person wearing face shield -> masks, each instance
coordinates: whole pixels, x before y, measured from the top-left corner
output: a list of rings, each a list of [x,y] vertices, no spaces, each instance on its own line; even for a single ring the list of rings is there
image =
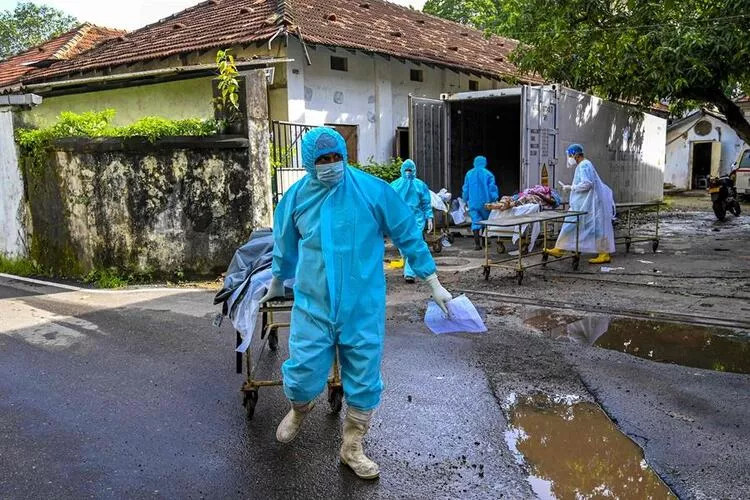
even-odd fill
[[[428,233],[433,230],[433,213],[429,188],[423,181],[417,178],[416,173],[416,165],[411,159],[407,159],[401,166],[401,177],[392,182],[391,186],[412,211],[417,227],[420,231],[424,231],[426,225]],[[407,257],[404,267],[404,277],[407,282],[413,283],[415,280],[415,274]]]
[[[572,144],[567,148],[568,168],[576,168],[571,186],[560,182],[561,189],[570,193],[570,209],[574,211],[583,211],[588,213],[580,217],[579,238],[579,251],[583,253],[595,253],[597,257],[590,259],[589,263],[596,264],[611,262],[611,255],[615,250],[615,242],[612,221],[615,211],[615,207],[612,190],[601,180],[592,162],[585,158],[582,146],[578,144]],[[566,251],[576,251],[576,227],[574,218],[564,223],[554,249],[545,250],[547,254],[560,258]]]
[[[447,312],[446,304],[452,297],[439,283],[434,262],[410,209],[387,183],[348,165],[345,141],[336,130],[320,127],[306,133],[301,144],[302,161],[308,173],[286,192],[275,210],[274,225],[273,277],[262,303],[284,294],[283,280],[295,278],[293,308],[291,314],[289,346],[290,357],[282,366],[284,392],[291,402],[291,408],[277,428],[276,440],[286,443],[295,438],[304,419],[313,408],[315,399],[325,387],[338,348],[343,388],[348,407],[343,426],[343,440],[339,457],[362,479],[378,478],[379,466],[364,454],[362,440],[368,429],[374,410],[379,404],[383,385],[380,368],[384,342],[386,294],[383,267],[384,237],[388,236],[409,261],[416,276],[426,281],[438,306]]]
[[[476,250],[482,250],[481,234],[482,226],[478,223],[489,218],[490,212],[486,209],[485,204],[492,202],[497,201],[499,194],[494,175],[487,169],[487,159],[483,156],[477,156],[474,160],[472,169],[467,172],[463,188],[462,196],[469,208],[469,212],[472,222],[471,228],[473,233]]]

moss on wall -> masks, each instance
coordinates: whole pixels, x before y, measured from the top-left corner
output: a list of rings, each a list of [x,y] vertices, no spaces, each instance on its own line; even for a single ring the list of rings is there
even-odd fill
[[[96,269],[116,268],[124,272],[156,276],[177,274],[204,275],[224,270],[236,248],[247,240],[260,210],[266,210],[264,204],[253,201],[253,176],[247,140],[220,141],[210,138],[193,138],[186,144],[114,139],[86,139],[59,141],[49,156],[47,168],[26,177],[32,216],[31,256],[44,268],[62,276],[80,276]]]

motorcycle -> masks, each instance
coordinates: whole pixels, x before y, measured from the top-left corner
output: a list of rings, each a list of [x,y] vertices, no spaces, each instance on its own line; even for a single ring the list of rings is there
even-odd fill
[[[709,186],[708,191],[711,196],[713,210],[718,220],[725,221],[727,211],[738,217],[741,212],[740,206],[735,185],[734,172],[730,174],[717,177],[713,177],[709,179]]]

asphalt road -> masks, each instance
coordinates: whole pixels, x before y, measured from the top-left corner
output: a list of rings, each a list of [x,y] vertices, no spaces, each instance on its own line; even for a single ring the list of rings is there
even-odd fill
[[[233,332],[226,324],[217,330],[210,325],[212,293],[175,291],[123,293],[72,292],[0,279],[0,408],[0,497],[7,499],[44,498],[448,498],[525,498],[531,495],[525,476],[503,442],[503,417],[482,370],[475,364],[471,336],[432,336],[417,322],[389,320],[384,369],[387,388],[367,441],[367,450],[381,465],[382,479],[370,483],[359,480],[337,461],[341,422],[322,399],[295,442],[286,446],[274,442],[275,427],[288,408],[279,388],[262,390],[254,420],[247,422],[240,400],[241,376],[234,373]],[[264,370],[273,377],[285,352],[272,356],[266,352]]]

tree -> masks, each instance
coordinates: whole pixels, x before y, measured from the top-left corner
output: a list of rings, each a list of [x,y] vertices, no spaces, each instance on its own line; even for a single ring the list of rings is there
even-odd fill
[[[59,35],[75,26],[77,20],[61,11],[45,5],[36,5],[28,1],[22,1],[16,5],[14,10],[7,10],[0,12],[0,60],[33,46],[38,45],[49,39]]]
[[[750,0],[565,0],[529,0],[509,3],[518,11],[509,14],[508,2],[493,0],[480,2],[495,9],[476,9],[476,1],[455,2],[430,0],[450,15],[460,15],[476,26],[489,32],[518,39],[523,42],[511,57],[520,70],[540,73],[545,79],[614,99],[621,99],[647,106],[665,99],[676,112],[704,103],[712,104],[726,116],[728,124],[750,145],[750,124],[733,100],[741,92],[750,92]],[[465,8],[474,8],[467,14]]]

